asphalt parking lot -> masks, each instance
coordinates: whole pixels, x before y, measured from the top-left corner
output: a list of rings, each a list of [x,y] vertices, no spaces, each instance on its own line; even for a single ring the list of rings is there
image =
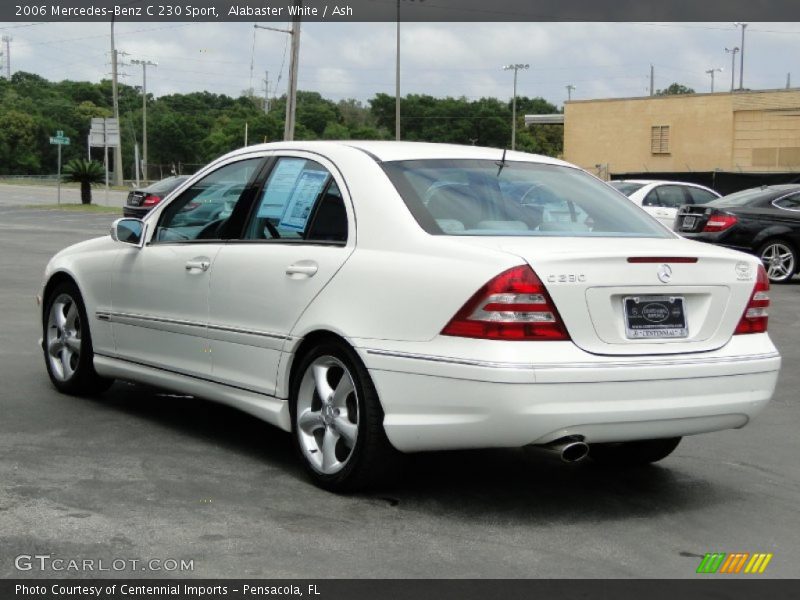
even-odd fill
[[[768,410],[747,428],[689,438],[660,466],[624,472],[598,469],[589,464],[565,465],[545,453],[508,450],[426,454],[411,458],[409,472],[395,487],[366,495],[334,496],[309,485],[291,451],[290,436],[235,410],[141,386],[119,383],[98,400],[56,394],[47,378],[36,343],[39,333],[34,300],[47,259],[64,246],[106,232],[114,216],[37,210],[0,202],[0,537],[0,577],[104,576],[283,577],[486,577],[693,577],[703,553],[715,551],[771,552],[775,555],[763,577],[797,577],[800,552],[800,463],[798,459],[800,324],[800,282],[773,288],[770,331],[785,360],[777,393]],[[93,572],[17,571],[15,556],[45,554],[65,559],[193,560],[193,572]]]

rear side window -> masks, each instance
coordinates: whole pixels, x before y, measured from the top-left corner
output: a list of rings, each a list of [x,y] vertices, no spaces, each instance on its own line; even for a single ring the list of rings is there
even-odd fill
[[[773,203],[776,207],[788,210],[800,210],[800,194],[793,194],[793,195],[784,197],[777,200]]]
[[[347,215],[340,189],[327,169],[315,161],[294,157],[282,157],[277,160],[257,200],[254,214],[246,230],[245,240],[302,240],[344,242],[347,238]]]
[[[426,232],[437,235],[480,236],[596,236],[669,237],[668,233],[633,204],[602,182],[578,169],[563,166],[523,162],[480,160],[437,159],[430,160],[386,162],[382,166],[412,214]]]
[[[674,208],[679,208],[680,206],[689,202],[685,195],[682,187],[673,185],[663,185],[655,188],[648,194],[643,202],[643,206],[653,207]]]
[[[610,181],[609,184],[610,185],[622,193],[627,196],[631,196],[635,192],[644,187],[644,184],[631,182],[621,181]]]

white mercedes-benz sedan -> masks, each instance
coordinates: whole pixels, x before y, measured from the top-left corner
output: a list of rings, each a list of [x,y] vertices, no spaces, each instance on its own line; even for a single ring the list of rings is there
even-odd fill
[[[232,405],[292,433],[299,456],[316,484],[335,491],[369,486],[384,477],[401,454],[429,450],[534,446],[556,449],[567,462],[588,458],[604,464],[633,465],[658,461],[674,450],[682,436],[743,427],[769,403],[781,360],[767,333],[769,282],[757,257],[680,238],[604,183],[570,164],[544,157],[488,148],[396,142],[297,142],[250,146],[222,157],[185,182],[142,220],[119,219],[108,236],[79,243],[58,253],[47,266],[41,295],[44,363],[56,389],[71,394],[102,393],[114,379],[142,382]]]

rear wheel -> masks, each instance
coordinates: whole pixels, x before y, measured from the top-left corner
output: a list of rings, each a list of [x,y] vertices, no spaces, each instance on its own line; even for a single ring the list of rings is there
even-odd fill
[[[55,288],[46,300],[43,327],[44,358],[48,374],[55,387],[61,392],[78,395],[89,395],[103,393],[114,381],[98,376],[93,365],[93,350],[86,312],[79,291],[73,283],[62,283]]]
[[[325,489],[338,492],[361,489],[383,481],[395,470],[399,456],[386,437],[383,427],[383,413],[377,393],[366,369],[352,349],[337,341],[326,341],[315,347],[301,359],[292,384],[291,407],[294,443],[306,469],[315,484]]]
[[[770,240],[759,248],[758,254],[766,270],[770,282],[775,283],[784,283],[790,281],[797,270],[798,263],[797,258],[797,253],[793,246],[782,240]]]
[[[613,466],[637,466],[644,465],[662,460],[672,453],[679,444],[682,437],[662,439],[645,440],[617,443],[590,444],[589,457],[598,464]]]

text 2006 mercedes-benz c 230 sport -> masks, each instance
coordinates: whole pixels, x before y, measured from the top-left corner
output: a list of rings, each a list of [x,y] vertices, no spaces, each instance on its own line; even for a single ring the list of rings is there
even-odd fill
[[[62,392],[80,394],[104,392],[114,379],[144,382],[235,406],[292,433],[298,453],[316,484],[331,490],[356,489],[380,480],[401,452],[538,445],[557,449],[565,460],[591,459],[600,463],[639,464],[660,460],[674,450],[682,436],[742,427],[768,403],[776,383],[781,360],[767,333],[769,282],[757,257],[680,238],[604,183],[576,167],[554,159],[494,149],[433,144],[381,142],[266,143],[224,155],[186,182],[143,218],[116,220],[110,235],[65,248],[47,266],[42,295],[43,355],[52,382]]]

